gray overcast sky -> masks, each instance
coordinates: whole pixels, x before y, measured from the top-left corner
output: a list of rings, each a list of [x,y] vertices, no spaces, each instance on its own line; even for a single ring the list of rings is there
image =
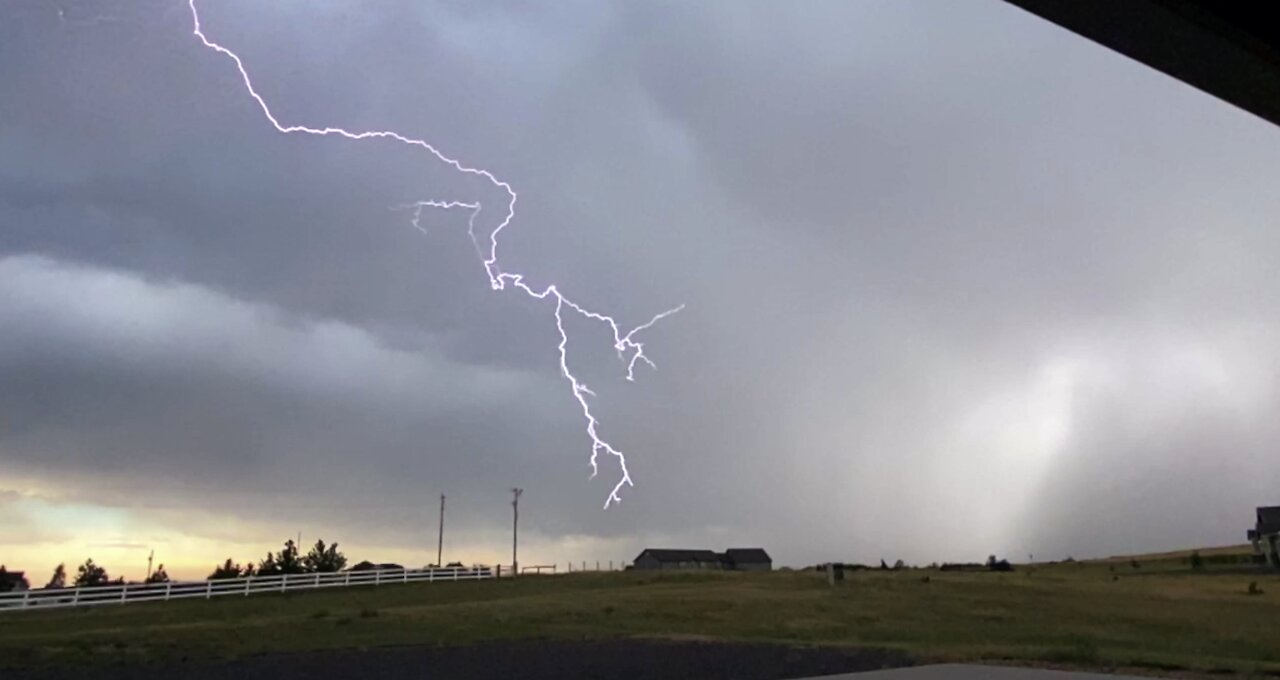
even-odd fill
[[[570,364],[593,390],[604,437],[627,452],[635,484],[616,508],[599,510],[619,471],[606,459],[592,481],[582,417],[557,369],[556,330],[547,304],[490,288],[459,211],[423,214],[424,236],[395,205],[431,198],[484,202],[481,237],[493,229],[502,193],[402,145],[277,134],[247,94],[231,61],[198,43],[184,2],[18,1],[0,11],[0,503],[15,520],[0,528],[0,557],[35,571],[92,554],[128,575],[145,544],[194,574],[221,557],[255,558],[297,530],[342,542],[355,559],[433,560],[436,495],[450,495],[448,559],[497,560],[507,555],[510,486],[521,486],[527,561],[626,559],[643,547],[766,546],[780,563],[1081,555],[1240,542],[1253,506],[1277,499],[1280,307],[1280,129],[1001,2],[567,2],[555,4],[208,2],[200,6],[206,34],[239,54],[281,122],[401,131],[510,182],[520,195],[516,219],[502,237],[501,265],[634,325],[680,302],[689,306],[642,336],[657,367],[627,384],[601,327],[570,319]]]

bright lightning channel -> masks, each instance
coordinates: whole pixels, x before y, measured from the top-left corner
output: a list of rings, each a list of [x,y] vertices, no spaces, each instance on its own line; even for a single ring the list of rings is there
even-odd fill
[[[605,500],[604,508],[621,501],[619,493],[623,486],[634,486],[624,453],[598,435],[599,422],[592,412],[587,398],[596,395],[572,374],[568,366],[567,349],[568,337],[562,313],[566,308],[588,319],[606,324],[612,331],[615,351],[626,364],[626,380],[634,382],[636,365],[641,362],[656,370],[656,366],[644,352],[644,343],[635,339],[637,334],[649,328],[662,319],[683,310],[683,304],[658,314],[647,322],[624,333],[614,318],[587,309],[569,299],[553,283],[538,291],[525,283],[523,275],[502,271],[498,263],[498,236],[514,219],[517,194],[511,186],[486,170],[467,166],[445,155],[430,143],[389,130],[353,132],[337,127],[314,128],[302,125],[284,125],[274,115],[265,100],[257,91],[241,58],[231,50],[209,39],[202,30],[195,0],[188,0],[193,22],[193,33],[204,46],[228,57],[236,66],[246,89],[271,125],[282,134],[301,133],[320,136],[338,136],[353,140],[385,139],[422,149],[459,172],[483,178],[506,193],[508,198],[504,218],[490,234],[487,249],[481,246],[473,228],[482,208],[480,202],[425,200],[404,206],[413,210],[412,226],[425,233],[420,221],[424,208],[446,209],[461,208],[469,211],[468,233],[494,290],[517,289],[538,300],[552,302],[556,325],[560,338],[558,346],[560,369],[582,411],[591,443],[591,479],[598,473],[598,455],[603,452],[617,458],[622,475]]]

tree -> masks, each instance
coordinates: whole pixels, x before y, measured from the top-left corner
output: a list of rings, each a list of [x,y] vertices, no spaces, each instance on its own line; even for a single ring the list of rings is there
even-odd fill
[[[1198,551],[1193,551],[1190,556],[1189,560],[1191,568],[1194,570],[1200,570],[1204,568],[1204,560]]]
[[[272,575],[306,573],[306,566],[299,557],[298,549],[293,540],[287,540],[278,555],[269,551],[265,559],[260,562],[258,569],[258,575],[267,576]]]
[[[340,571],[347,564],[347,558],[337,549],[339,544],[335,543],[327,547],[323,540],[318,540],[304,560],[305,571],[328,573]]]
[[[158,568],[144,581],[149,584],[164,583],[171,582],[166,572],[163,564],[160,564]]]
[[[222,565],[217,565],[214,570],[207,578],[207,580],[233,579],[241,576],[241,568],[239,564],[234,563],[232,559],[228,558]]]
[[[51,589],[66,588],[66,572],[64,563],[60,563],[56,567],[49,581],[45,586],[45,588]]]
[[[905,562],[901,559],[897,559],[893,567],[893,570],[901,570],[906,568]]]
[[[104,568],[95,564],[92,558],[88,558],[85,564],[79,566],[77,575],[74,582],[76,587],[105,585],[110,582],[109,576]]]

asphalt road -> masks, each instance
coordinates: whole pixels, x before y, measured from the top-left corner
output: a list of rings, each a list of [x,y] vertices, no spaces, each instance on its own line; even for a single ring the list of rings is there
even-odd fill
[[[812,677],[803,680],[1152,680],[1148,677],[1111,675],[1013,667],[952,664],[945,664]]]

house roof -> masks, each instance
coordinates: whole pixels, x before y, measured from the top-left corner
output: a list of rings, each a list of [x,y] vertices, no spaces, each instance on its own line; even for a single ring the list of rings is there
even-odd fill
[[[772,561],[770,557],[764,549],[760,548],[730,548],[725,551],[726,557],[736,564],[750,564],[771,563]]]
[[[1280,506],[1257,507],[1257,529],[1260,534],[1270,534],[1280,532]]]
[[[717,562],[719,559],[715,552],[710,550],[676,549],[646,549],[637,557],[637,561],[646,554],[661,562]]]

